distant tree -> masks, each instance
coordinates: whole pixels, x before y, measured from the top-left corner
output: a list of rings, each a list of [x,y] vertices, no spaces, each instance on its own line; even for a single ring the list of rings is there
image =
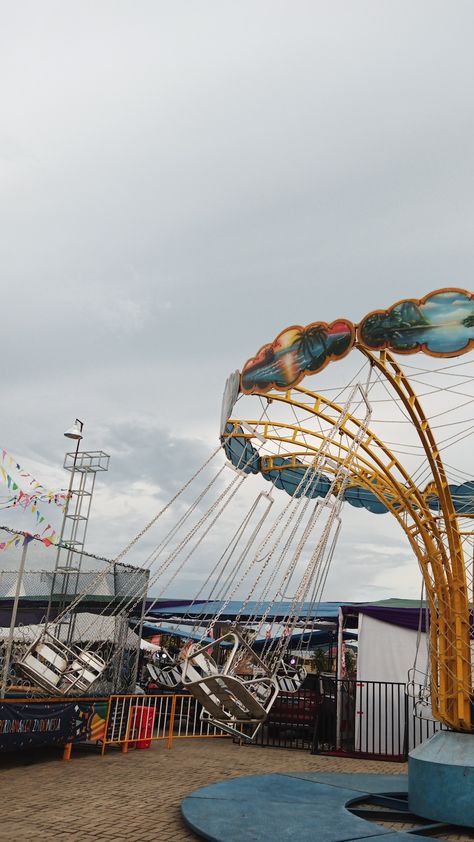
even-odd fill
[[[355,678],[357,670],[357,659],[355,654],[352,649],[346,648],[345,657],[346,669],[346,673],[348,678]]]
[[[313,656],[311,661],[311,665],[314,672],[319,673],[328,671],[328,655],[327,651],[321,648],[319,648],[314,651]]]

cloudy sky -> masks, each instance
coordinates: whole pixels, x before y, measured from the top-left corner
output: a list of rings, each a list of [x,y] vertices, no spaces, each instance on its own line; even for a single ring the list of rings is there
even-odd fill
[[[0,115],[0,257],[2,281],[2,410],[0,444],[43,482],[57,488],[67,483],[60,468],[66,441],[61,435],[77,416],[85,421],[84,447],[111,453],[110,471],[99,483],[89,535],[90,550],[114,556],[205,458],[217,442],[221,398],[226,376],[287,325],[346,317],[356,321],[371,310],[448,285],[472,289],[474,192],[473,3],[418,0],[341,2],[260,0],[179,2],[108,0],[1,2],[0,73],[3,82]],[[328,587],[327,598],[356,599],[419,595],[419,579],[408,545],[394,523],[351,511]],[[15,520],[8,511],[1,513],[5,524]]]

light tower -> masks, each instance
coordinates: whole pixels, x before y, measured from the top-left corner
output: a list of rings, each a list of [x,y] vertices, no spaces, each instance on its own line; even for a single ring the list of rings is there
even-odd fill
[[[66,438],[76,441],[76,451],[65,453],[64,468],[71,473],[51,588],[47,617],[48,622],[54,622],[54,617],[61,614],[78,592],[82,560],[97,472],[108,471],[109,455],[102,451],[79,451],[80,443],[83,437],[83,422],[76,418],[74,424],[64,434]],[[75,613],[65,613],[56,627],[55,635],[64,642],[70,643],[74,635]]]

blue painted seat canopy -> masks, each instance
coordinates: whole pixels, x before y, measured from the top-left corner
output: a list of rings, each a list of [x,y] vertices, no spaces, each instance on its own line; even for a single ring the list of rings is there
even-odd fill
[[[233,466],[245,473],[260,474],[268,481],[274,483],[275,487],[294,497],[325,498],[331,486],[331,478],[320,473],[312,477],[305,477],[307,466],[297,460],[283,457],[273,457],[271,464],[266,456],[261,457],[258,451],[244,432],[243,427],[227,422],[223,437],[223,447],[226,455]],[[390,510],[379,498],[376,492],[355,484],[347,488],[344,496],[346,501],[355,508],[362,508],[374,514],[384,514]],[[474,516],[474,480],[449,486],[455,510],[461,516]],[[431,492],[425,497],[430,510],[439,511],[439,499],[435,493]],[[395,498],[390,498],[389,502],[395,510],[401,506]],[[374,477],[373,482],[375,487],[377,481]]]

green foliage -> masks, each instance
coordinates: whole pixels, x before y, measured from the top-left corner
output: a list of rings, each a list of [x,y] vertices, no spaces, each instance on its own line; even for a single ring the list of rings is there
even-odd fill
[[[327,650],[321,649],[323,648],[319,648],[314,651],[313,656],[311,662],[311,666],[315,673],[327,672],[328,668],[328,655]]]
[[[355,653],[350,648],[346,648],[345,656],[346,670],[346,674],[348,678],[355,678],[357,669],[357,661]]]

